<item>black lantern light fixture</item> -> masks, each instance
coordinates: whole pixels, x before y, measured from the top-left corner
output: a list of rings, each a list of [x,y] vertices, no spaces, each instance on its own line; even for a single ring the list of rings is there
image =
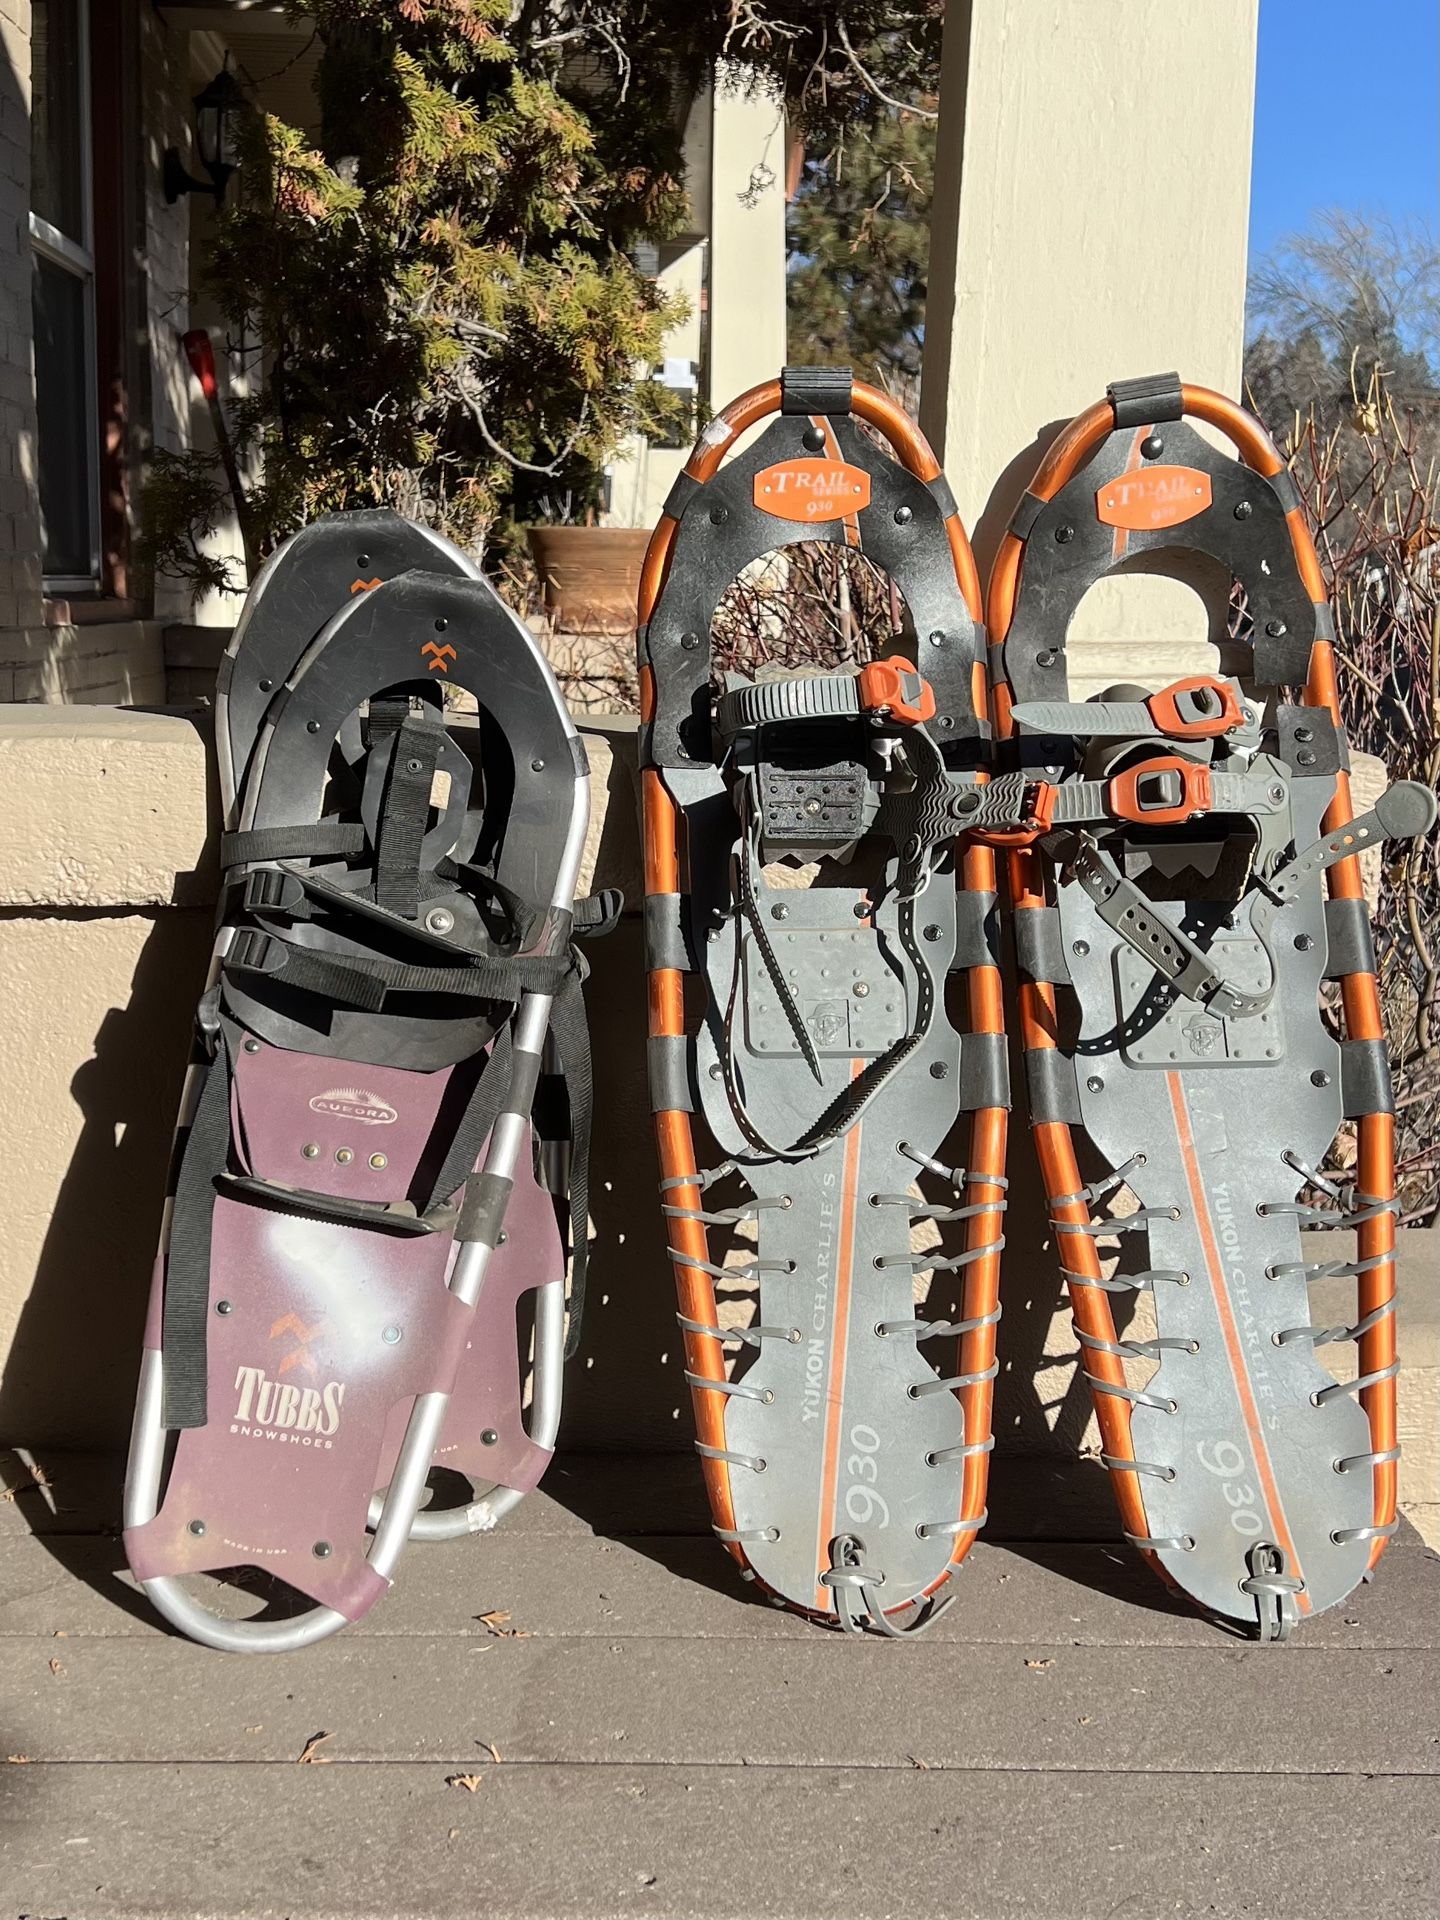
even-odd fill
[[[209,180],[198,180],[188,173],[177,148],[166,148],[163,158],[163,182],[166,202],[173,205],[182,195],[197,192],[212,194],[218,207],[223,202],[228,181],[239,166],[236,132],[239,115],[248,103],[228,64],[228,55],[226,64],[194,98],[196,152]]]

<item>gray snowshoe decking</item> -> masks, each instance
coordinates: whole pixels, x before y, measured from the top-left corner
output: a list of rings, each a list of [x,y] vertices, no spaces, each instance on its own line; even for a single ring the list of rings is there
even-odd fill
[[[790,368],[717,416],[677,482],[647,556],[640,604],[651,1087],[686,1363],[715,1530],[743,1571],[772,1598],[847,1631],[905,1632],[927,1622],[984,1520],[1002,1223],[1007,1094],[989,850],[955,848],[988,763],[979,596],[967,540],[932,454],[900,409],[844,372]],[[912,625],[902,627],[892,601],[895,654],[853,672],[740,679],[711,692],[710,625],[726,587],[763,553],[804,541],[828,541],[867,553],[902,589]],[[716,1284],[758,1279],[754,1323],[722,1326]],[[784,860],[820,865],[809,886],[772,888],[764,869]],[[754,1225],[754,1259],[724,1267],[714,1241]],[[773,412],[781,418],[716,473],[731,438]],[[957,1168],[951,1137],[965,1114],[969,1153]],[[862,420],[886,435],[898,460],[858,429]],[[917,1251],[913,1229],[924,1226],[942,1242]],[[704,1012],[686,1020],[686,977]],[[916,1305],[916,1275],[929,1272],[927,1299]],[[702,1168],[695,1133],[713,1143]]]
[[[534,639],[456,553],[384,512],[318,521],[281,550],[257,584],[262,610],[241,623],[217,713],[226,822],[222,901],[155,1277],[126,1496],[126,1553],[161,1612],[194,1638],[231,1650],[281,1651],[321,1638],[365,1612],[384,1591],[423,1500],[432,1461],[458,1469],[482,1491],[473,1504],[431,1522],[431,1533],[485,1529],[540,1478],[557,1430],[565,1334],[564,1248],[553,1199],[538,1179],[530,1109],[544,1065],[563,1067],[571,1100],[576,1327],[583,1274],[589,1071],[579,987],[574,890],[589,809],[585,754]],[[258,1567],[312,1603],[288,1618],[222,1619],[181,1583],[182,1574]],[[516,1307],[533,1301],[535,1394],[525,1417]],[[475,695],[479,721],[459,725],[443,699],[450,687]],[[446,570],[361,577],[357,564],[447,563]]]
[[[1369,924],[1356,853],[1430,828],[1435,800],[1422,787],[1394,786],[1364,818],[1352,818],[1328,604],[1298,494],[1276,450],[1250,416],[1217,395],[1169,376],[1118,384],[1060,435],[1024,497],[995,562],[988,605],[1001,731],[1013,736],[1015,760],[986,793],[981,823],[1008,847],[1032,1122],[1084,1362],[1126,1531],[1166,1580],[1233,1627],[1279,1640],[1298,1618],[1338,1603],[1370,1571],[1396,1525],[1393,1110]],[[1084,704],[1066,699],[1066,630],[1088,587],[1136,556],[1208,555],[1244,590],[1245,640],[1233,624],[1219,673],[1156,691],[1125,685]],[[1311,1325],[1306,1282],[1339,1273],[1357,1279],[1357,1312],[1345,1326]],[[1357,1228],[1355,1261],[1305,1262],[1300,1227]],[[1144,1291],[1154,1300],[1155,1338],[1121,1338],[1110,1302]],[[1323,1169],[1344,1120],[1358,1123],[1356,1180],[1347,1184]],[[1147,1256],[1104,1276],[1097,1240],[1143,1234]],[[1342,1384],[1323,1365],[1322,1348],[1357,1341],[1358,1377]],[[1337,1040],[1321,1014],[1324,981],[1339,982],[1345,1033]],[[1221,430],[1241,455],[1231,459],[1184,423],[1190,415]],[[1082,1134],[1110,1172],[1087,1184],[1075,1148]],[[1121,1219],[1091,1211],[1124,1186],[1138,1205]]]

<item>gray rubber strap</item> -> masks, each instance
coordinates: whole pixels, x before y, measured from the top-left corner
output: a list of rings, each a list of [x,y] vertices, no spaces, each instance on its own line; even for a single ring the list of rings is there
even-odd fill
[[[1286,805],[1287,794],[1273,779],[1247,775],[1212,773],[1210,777],[1212,798],[1210,811],[1215,813],[1274,814]],[[1053,818],[1056,824],[1076,824],[1092,821],[1109,821],[1115,819],[1107,804],[1109,780],[1070,782],[1057,790]]]
[[[1035,733],[1060,736],[1146,736],[1160,733],[1145,702],[1124,703],[1060,702],[1035,701],[1018,703],[1012,710],[1012,719],[1016,725]]]
[[[813,675],[800,678],[757,682],[726,691],[718,701],[716,715],[718,731],[728,737],[748,727],[780,721],[832,717],[857,717],[862,711],[857,674]]]
[[[1258,927],[1255,932],[1266,952],[1270,977],[1267,986],[1258,993],[1244,993],[1227,981],[1200,947],[1153,908],[1139,888],[1125,878],[1089,834],[1081,834],[1071,862],[1074,877],[1094,904],[1100,917],[1179,993],[1224,1016],[1243,1016],[1264,1011],[1273,997],[1276,977],[1273,952]]]

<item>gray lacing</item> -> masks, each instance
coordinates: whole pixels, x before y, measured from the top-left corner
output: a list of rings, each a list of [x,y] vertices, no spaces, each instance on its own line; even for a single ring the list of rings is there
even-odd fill
[[[1257,1543],[1246,1558],[1251,1574],[1238,1583],[1240,1590],[1256,1600],[1258,1636],[1262,1643],[1280,1642],[1286,1639],[1297,1618],[1295,1596],[1304,1590],[1304,1581],[1286,1572],[1286,1557],[1282,1550],[1270,1543]]]
[[[841,1534],[831,1542],[829,1567],[820,1575],[820,1584],[835,1593],[836,1621],[843,1632],[858,1635],[870,1628],[888,1637],[905,1637],[925,1630],[945,1610],[953,1596],[921,1602],[914,1618],[906,1626],[898,1626],[887,1617],[877,1592],[885,1583],[885,1574],[864,1564],[864,1542],[852,1534]]]
[[[1190,1274],[1179,1270],[1157,1269],[1106,1278],[1082,1274],[1064,1265],[1062,1256],[1061,1275],[1068,1284],[1093,1287],[1111,1293],[1154,1291],[1158,1284],[1190,1285]],[[1096,1240],[1144,1228],[1152,1218],[1175,1220],[1181,1217],[1179,1208],[1142,1208],[1132,1215],[1083,1223],[1067,1222],[1050,1216],[1049,1224],[1055,1234],[1074,1233]],[[1119,1168],[1072,1193],[1052,1198],[1051,1206],[1084,1205],[1087,1209],[1123,1185],[1132,1171],[1147,1164],[1147,1155],[1141,1150],[1132,1155]]]

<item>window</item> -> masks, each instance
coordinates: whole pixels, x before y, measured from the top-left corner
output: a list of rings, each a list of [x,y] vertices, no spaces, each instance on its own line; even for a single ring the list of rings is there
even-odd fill
[[[37,407],[39,486],[43,539],[43,567],[47,591],[93,590],[99,573],[94,264],[92,238],[88,0],[34,0],[32,19],[32,182],[29,224],[33,255],[33,304]]]

